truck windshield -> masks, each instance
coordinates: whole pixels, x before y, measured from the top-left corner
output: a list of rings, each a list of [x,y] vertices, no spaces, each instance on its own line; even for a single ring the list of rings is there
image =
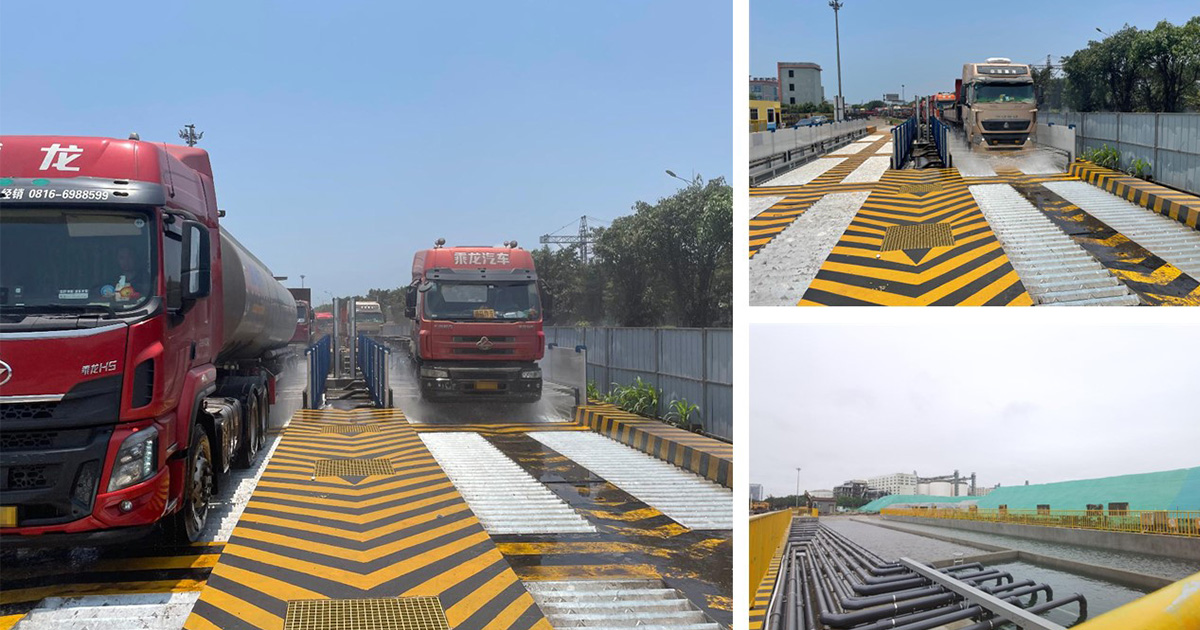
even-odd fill
[[[975,88],[975,103],[1017,102],[1028,103],[1034,103],[1034,93],[1032,84],[978,84]]]
[[[433,320],[533,320],[540,318],[540,302],[536,284],[531,282],[499,283],[468,283],[430,282],[430,287],[424,294],[424,307],[426,318]]]
[[[0,305],[4,310],[51,311],[55,312],[126,311],[140,308],[154,294],[156,287],[153,261],[155,224],[147,214],[124,212],[37,209],[33,210],[6,210],[0,217]]]
[[[362,323],[384,323],[385,319],[384,315],[380,312],[357,312],[355,316],[357,322]]]
[[[297,304],[297,323],[303,324],[307,322],[308,316],[308,307],[302,304]]]

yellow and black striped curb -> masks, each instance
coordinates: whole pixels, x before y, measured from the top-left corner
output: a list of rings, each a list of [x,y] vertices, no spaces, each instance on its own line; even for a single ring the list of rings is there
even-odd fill
[[[200,591],[225,546],[220,543],[185,545],[172,545],[149,542],[138,546],[106,547],[98,550],[99,557],[93,561],[75,565],[81,567],[72,571],[63,571],[64,564],[53,557],[30,563],[6,563],[0,574],[0,628],[7,628],[14,624],[46,597],[80,597],[85,596]]]
[[[1068,173],[1080,179],[1136,204],[1169,217],[1194,229],[1200,229],[1200,198],[1195,196],[1136,178],[1117,171],[1098,166],[1089,162],[1078,160],[1070,165]]]
[[[787,544],[780,544],[770,562],[767,570],[759,584],[754,596],[753,600],[750,604],[749,617],[749,630],[761,630],[765,621],[765,617],[782,562],[782,558]]]
[[[923,170],[888,170],[829,254],[798,305],[1032,305],[1032,301],[968,189],[968,181],[961,178],[956,169],[931,169]],[[943,245],[944,239],[905,239],[904,249],[884,249],[890,230],[914,230],[945,236],[948,229],[953,244]]]
[[[293,417],[184,628],[199,630],[218,628],[283,628],[289,600],[356,599],[424,596],[437,597],[451,626],[458,629],[525,628],[551,629],[534,601],[412,427],[398,410],[301,410]],[[383,460],[394,472],[390,475],[316,477],[315,471],[318,460]],[[375,430],[352,433],[326,432],[324,428],[353,424],[375,425]]]
[[[695,473],[726,487],[733,488],[733,448],[731,444],[672,427],[657,421],[623,411],[609,404],[596,403],[576,408],[576,418],[580,423],[591,427],[594,431],[653,456]]]
[[[1200,282],[1055,193],[1038,184],[1016,184],[1013,188],[1041,210],[1046,216],[1138,296],[1143,305],[1157,305],[1200,306]]]

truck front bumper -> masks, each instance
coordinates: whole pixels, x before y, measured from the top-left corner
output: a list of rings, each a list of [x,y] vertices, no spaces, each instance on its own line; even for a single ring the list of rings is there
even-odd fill
[[[426,400],[489,401],[536,401],[541,399],[542,379],[536,366],[506,367],[470,367],[424,366],[419,380],[422,395]],[[523,378],[521,374],[534,371],[538,372],[537,378]],[[429,375],[435,371],[437,376]]]

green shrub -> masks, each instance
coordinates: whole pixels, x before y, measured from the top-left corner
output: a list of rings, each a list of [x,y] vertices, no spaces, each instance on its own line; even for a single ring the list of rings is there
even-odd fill
[[[613,389],[605,400],[630,413],[656,418],[658,399],[661,392],[650,383],[637,376],[634,384],[625,387],[613,382]]]
[[[1143,179],[1148,179],[1151,165],[1149,162],[1140,158],[1137,158],[1132,161],[1129,167],[1126,171],[1129,175]]]
[[[664,419],[670,423],[682,427],[688,427],[690,423],[690,418],[694,412],[698,410],[698,406],[690,403],[685,399],[679,399],[671,402],[669,406],[670,410],[666,415]]]
[[[1084,159],[1104,168],[1117,169],[1120,161],[1120,154],[1116,149],[1104,144],[1102,148],[1086,150],[1083,155]]]

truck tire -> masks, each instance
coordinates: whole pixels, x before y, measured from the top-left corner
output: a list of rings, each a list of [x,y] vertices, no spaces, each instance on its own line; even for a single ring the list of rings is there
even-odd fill
[[[208,434],[198,423],[192,426],[191,444],[185,466],[184,492],[180,509],[172,518],[170,532],[174,540],[181,543],[193,543],[199,539],[208,521],[209,507],[213,492],[214,480],[211,446]]]
[[[251,389],[244,400],[245,428],[241,441],[242,445],[234,459],[234,466],[242,469],[251,467],[256,463],[263,440],[263,415],[262,398],[257,389]]]

